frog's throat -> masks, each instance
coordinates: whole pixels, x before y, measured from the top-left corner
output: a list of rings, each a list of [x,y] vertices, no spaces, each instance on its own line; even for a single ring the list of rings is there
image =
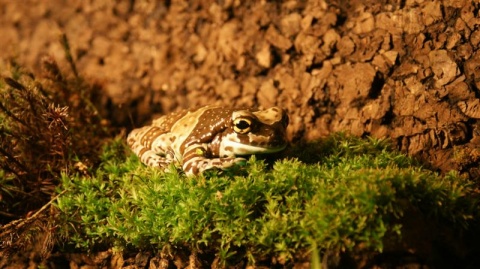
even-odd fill
[[[222,142],[224,150],[232,152],[235,155],[247,155],[263,153],[271,153],[278,152],[286,148],[286,144],[272,146],[272,145],[263,146],[257,145],[252,145],[244,144],[237,142],[233,141],[228,141]]]

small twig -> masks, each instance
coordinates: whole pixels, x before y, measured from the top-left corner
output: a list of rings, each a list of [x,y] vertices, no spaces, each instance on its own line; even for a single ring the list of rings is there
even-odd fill
[[[33,214],[27,218],[25,219],[19,219],[11,222],[4,226],[0,227],[0,231],[1,230],[5,231],[0,234],[0,238],[4,236],[9,232],[8,230],[12,228],[19,229],[21,228],[32,221],[32,220],[36,218],[44,211],[60,196],[64,194],[67,190],[63,190],[63,191],[53,198]]]
[[[0,102],[0,109],[4,111],[6,115],[12,118],[16,121],[20,123],[26,127],[29,128],[31,127],[23,121],[17,117],[3,105],[4,104]]]
[[[71,51],[69,44],[68,39],[65,33],[62,33],[60,39],[61,37],[61,42],[63,46],[65,52],[65,56],[70,65],[73,72],[76,78],[78,78],[78,74],[76,66],[72,56]]]
[[[10,218],[17,218],[18,216],[7,212],[1,211],[0,210],[0,215]]]
[[[12,87],[13,88],[23,91],[27,91],[25,87],[20,83],[11,78],[7,77],[4,78],[5,83]]]
[[[41,96],[51,102],[52,102],[52,98],[50,94],[46,91],[45,90],[42,85],[41,83],[35,82],[35,88],[40,92]]]
[[[2,148],[0,146],[0,154],[4,155],[7,159],[12,161],[16,164],[25,172],[29,172],[29,169],[27,167],[8,152]],[[15,174],[18,176],[19,176],[16,172]],[[12,170],[11,168],[12,172],[14,172],[13,169]]]

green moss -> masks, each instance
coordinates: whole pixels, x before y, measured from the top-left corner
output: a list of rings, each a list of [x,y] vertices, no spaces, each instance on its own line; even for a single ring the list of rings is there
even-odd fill
[[[187,246],[193,249],[209,250],[225,260],[234,254],[246,256],[252,264],[257,259],[274,256],[281,260],[291,259],[297,251],[315,248],[336,252],[350,250],[359,245],[363,245],[372,250],[381,251],[386,233],[400,233],[399,220],[409,207],[414,206],[437,221],[448,221],[464,227],[473,216],[477,204],[469,198],[473,188],[469,182],[453,173],[444,176],[419,168],[411,159],[392,150],[386,141],[373,139],[367,140],[337,134],[323,141],[310,144],[307,153],[316,158],[317,163],[308,164],[299,160],[309,157],[293,149],[292,154],[298,157],[278,161],[268,170],[264,162],[251,158],[238,177],[229,172],[210,172],[203,176],[187,178],[182,173],[174,172],[165,173],[142,165],[136,156],[130,155],[123,159],[126,149],[123,141],[118,140],[105,147],[100,168],[91,176],[75,176],[63,175],[60,191],[69,190],[57,200],[57,206],[60,211],[61,232],[77,247],[90,249],[96,246],[107,246],[163,249],[166,245]]]

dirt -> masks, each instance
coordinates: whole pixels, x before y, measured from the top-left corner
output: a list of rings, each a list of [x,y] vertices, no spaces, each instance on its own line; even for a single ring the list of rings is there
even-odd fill
[[[455,170],[475,180],[480,177],[479,163],[480,159],[480,68],[480,5],[477,1],[457,0],[430,1],[426,0],[368,0],[244,1],[233,0],[219,1],[82,1],[0,0],[0,49],[0,70],[5,70],[11,56],[25,66],[38,69],[41,56],[50,54],[61,63],[64,56],[58,37],[61,32],[68,36],[79,71],[89,81],[102,85],[105,105],[110,112],[112,123],[129,129],[141,125],[154,116],[183,108],[212,104],[241,107],[268,107],[277,105],[286,108],[290,116],[289,138],[294,142],[315,140],[337,131],[346,131],[355,135],[391,138],[400,150],[418,158],[431,168],[443,172]]]

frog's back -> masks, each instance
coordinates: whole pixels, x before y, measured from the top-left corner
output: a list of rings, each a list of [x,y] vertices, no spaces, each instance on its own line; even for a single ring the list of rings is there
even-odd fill
[[[186,115],[189,111],[190,110],[183,110],[181,111],[175,112],[165,115],[153,120],[151,126],[155,126],[164,131],[170,131],[171,127],[179,120]]]
[[[200,109],[202,112],[209,109],[216,108],[216,106],[204,106],[206,107],[202,107],[194,109],[185,109],[177,112],[173,112],[169,114],[165,115],[153,120],[151,126],[153,126],[157,127],[162,130],[167,132],[171,131],[172,127],[177,123],[188,114],[194,113],[198,113]]]

